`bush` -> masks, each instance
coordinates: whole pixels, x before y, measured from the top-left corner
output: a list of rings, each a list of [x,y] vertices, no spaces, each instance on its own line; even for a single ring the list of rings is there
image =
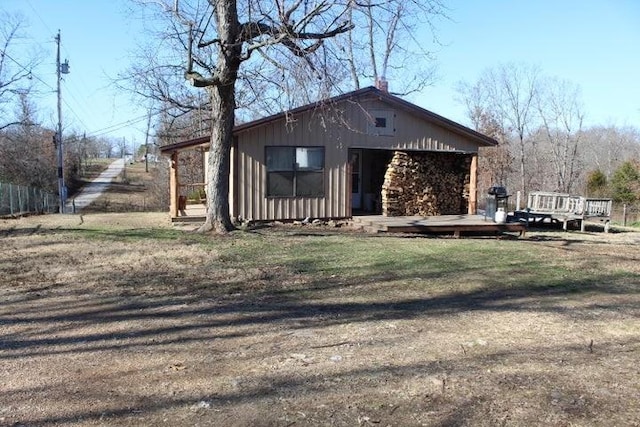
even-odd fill
[[[608,192],[607,185],[607,179],[604,173],[599,169],[590,172],[587,178],[587,187],[588,195],[594,197],[602,197],[606,196]]]
[[[612,194],[613,200],[617,202],[628,203],[633,203],[640,200],[640,166],[637,162],[627,161],[622,164],[614,173],[611,180]]]

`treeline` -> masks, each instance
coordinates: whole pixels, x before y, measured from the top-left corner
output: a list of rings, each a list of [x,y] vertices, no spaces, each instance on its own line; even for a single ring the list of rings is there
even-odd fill
[[[504,185],[512,192],[521,191],[524,196],[531,191],[552,191],[590,196],[609,197],[619,202],[634,203],[640,200],[640,131],[631,126],[585,126],[587,114],[581,101],[580,88],[571,82],[543,74],[539,68],[523,64],[507,64],[488,69],[474,82],[462,82],[459,86],[460,99],[467,106],[467,114],[475,129],[496,139],[499,146],[483,149],[479,159],[479,182],[481,191],[493,185]]]
[[[41,54],[25,50],[21,44],[22,39],[27,37],[25,18],[18,14],[12,14],[0,9],[0,182],[35,187],[53,193],[57,193],[57,148],[54,141],[55,130],[42,124],[39,116],[36,102],[42,91],[42,81],[33,72],[43,60]],[[104,138],[89,137],[72,133],[64,133],[63,140],[64,173],[67,187],[73,193],[74,187],[93,159],[120,155],[124,149],[124,142],[120,145],[115,141]]]
[[[27,120],[0,130],[0,182],[9,183],[39,188],[52,193],[57,193],[57,149],[54,138],[55,131]],[[84,176],[94,160],[100,158],[107,158],[120,155],[120,149],[114,141],[74,134],[64,136],[63,142],[64,172],[66,184],[70,192],[74,190]]]

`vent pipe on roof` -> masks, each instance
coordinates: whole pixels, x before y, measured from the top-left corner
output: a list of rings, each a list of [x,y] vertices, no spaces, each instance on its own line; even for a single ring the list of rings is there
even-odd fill
[[[388,82],[385,77],[386,76],[382,76],[378,78],[377,77],[375,83],[375,87],[381,91],[387,93],[389,92],[388,87]]]

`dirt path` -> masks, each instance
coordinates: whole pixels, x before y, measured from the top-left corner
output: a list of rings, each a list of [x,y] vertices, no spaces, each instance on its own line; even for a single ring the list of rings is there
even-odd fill
[[[90,183],[83,187],[78,195],[68,200],[65,209],[66,213],[79,213],[104,193],[108,189],[110,184],[123,170],[125,166],[125,159],[117,159],[108,166],[109,167]]]

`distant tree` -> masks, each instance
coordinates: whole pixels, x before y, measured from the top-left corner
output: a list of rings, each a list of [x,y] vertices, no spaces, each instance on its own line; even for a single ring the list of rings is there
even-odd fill
[[[640,163],[636,161],[626,161],[615,171],[611,179],[611,183],[613,200],[617,202],[629,203],[633,203],[640,200]]]
[[[83,179],[88,169],[90,159],[95,158],[96,146],[98,143],[96,139],[75,133],[65,136],[64,147],[65,151],[64,155],[65,163],[65,179],[71,192],[75,191],[84,183]]]
[[[34,103],[35,81],[30,73],[39,63],[39,55],[26,49],[21,41],[25,36],[26,20],[23,16],[0,10],[0,179],[18,184],[32,186],[50,190],[55,189],[55,155],[52,139],[52,132],[42,127],[39,123],[36,107]]]
[[[539,151],[550,154],[550,162],[553,167],[552,171],[555,182],[555,190],[567,193],[572,193],[576,187],[581,159],[579,153],[584,115],[579,94],[580,90],[578,86],[565,80],[564,81],[553,78],[545,78],[539,88],[539,92],[536,98],[536,104],[541,123],[539,135],[543,138]]]
[[[485,70],[474,84],[463,82],[458,85],[458,91],[469,112],[478,110],[484,114],[490,114],[498,122],[510,141],[516,159],[519,183],[518,188],[525,194],[527,190],[527,146],[536,143],[529,139],[531,131],[539,126],[536,108],[536,99],[538,95],[540,83],[540,70],[536,67],[523,64],[509,63]]]
[[[623,162],[636,158],[640,158],[640,131],[632,127],[621,127],[609,125],[610,126],[596,126],[583,130],[581,138],[583,164],[584,162],[586,169],[600,169],[609,180],[615,171]]]
[[[509,174],[513,171],[513,158],[510,153],[509,142],[505,131],[498,120],[489,112],[484,112],[480,108],[476,108],[470,113],[475,130],[493,138],[498,141],[498,145],[493,147],[483,147],[479,150],[478,169],[479,188],[486,189],[493,185],[497,185],[506,186]]]
[[[19,95],[19,105],[15,114],[17,124],[0,131],[0,180],[22,185],[35,187],[53,191],[56,187],[56,159],[53,141],[53,131],[45,129],[37,123],[35,106],[29,100],[25,93]]]
[[[0,131],[10,126],[20,124],[20,119],[12,114],[12,106],[20,105],[20,97],[30,92],[32,88],[31,70],[35,68],[39,62],[34,54],[27,58],[24,50],[20,45],[20,39],[24,37],[25,18],[19,15],[0,10]]]
[[[608,183],[605,174],[601,170],[597,169],[589,173],[587,177],[587,195],[592,196],[601,197],[606,195],[607,191],[607,187]]]

